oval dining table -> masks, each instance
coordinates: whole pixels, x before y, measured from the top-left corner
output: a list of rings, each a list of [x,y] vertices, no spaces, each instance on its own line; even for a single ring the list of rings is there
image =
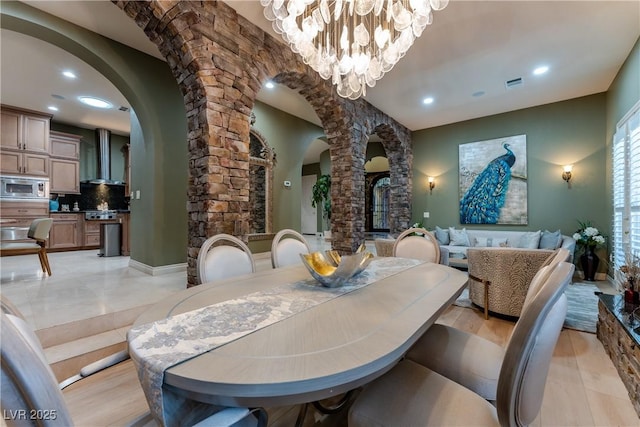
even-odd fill
[[[449,305],[454,302],[467,283],[467,274],[443,265],[399,258],[376,258],[370,265],[384,266],[405,265],[390,276],[373,280],[365,286],[334,296],[315,305],[298,308],[296,312],[250,332],[234,336],[226,343],[190,356],[164,370],[161,392],[193,401],[223,406],[268,407],[298,404],[329,398],[366,384],[391,369]],[[187,318],[196,310],[230,301],[240,301],[249,295],[268,295],[292,284],[299,291],[321,296],[336,290],[320,286],[302,265],[264,271],[189,288],[172,295],[153,305],[136,320],[133,328],[146,327],[184,313]],[[219,311],[226,316],[225,325],[244,321],[243,304]],[[146,358],[138,353],[145,347],[132,337],[131,331],[128,337],[131,356],[137,366]],[[173,326],[162,332],[152,327],[146,334],[171,339],[171,332],[182,328]],[[196,323],[198,332],[207,335],[207,323]],[[145,389],[148,398],[158,391]],[[148,357],[153,357],[153,350],[147,349]],[[151,387],[143,382],[143,389]]]

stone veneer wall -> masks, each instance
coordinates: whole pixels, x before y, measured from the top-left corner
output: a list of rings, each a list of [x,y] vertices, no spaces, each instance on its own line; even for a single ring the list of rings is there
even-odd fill
[[[640,415],[640,349],[638,345],[629,335],[620,324],[618,320],[599,299],[598,308],[597,337],[602,343],[618,372],[622,381],[627,389],[630,399],[639,417]]]
[[[256,96],[265,81],[270,79],[298,91],[312,105],[321,121],[330,147],[332,186],[332,247],[343,253],[352,253],[364,239],[365,221],[365,195],[364,169],[366,146],[369,135],[378,132],[389,160],[391,173],[391,232],[398,232],[408,227],[411,221],[412,159],[410,131],[363,100],[350,101],[339,97],[329,82],[323,80],[285,45],[264,32],[223,3],[212,1],[197,2],[177,1],[135,1],[111,0],[138,24],[165,57],[184,96],[188,125],[189,170],[188,207],[188,286],[195,285],[195,270],[198,251],[206,238],[217,233],[227,233],[246,238],[249,228],[249,140],[250,116]]]

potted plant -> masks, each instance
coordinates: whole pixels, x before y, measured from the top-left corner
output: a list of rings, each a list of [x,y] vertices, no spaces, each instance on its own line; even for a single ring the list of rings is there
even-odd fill
[[[584,252],[580,258],[583,270],[585,280],[589,281],[593,281],[598,268],[599,260],[598,256],[595,253],[595,249],[605,244],[605,238],[602,236],[597,228],[593,227],[590,221],[583,222],[579,221],[579,225],[580,227],[572,237],[576,240],[576,245],[584,250]]]
[[[322,206],[322,212],[325,236],[330,236],[330,224],[329,222],[331,218],[331,199],[330,195],[331,183],[331,176],[325,173],[318,178],[312,189],[312,207]]]

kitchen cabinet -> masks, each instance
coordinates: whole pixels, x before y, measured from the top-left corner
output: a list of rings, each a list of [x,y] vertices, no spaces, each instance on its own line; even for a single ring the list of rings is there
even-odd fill
[[[80,194],[79,177],[79,156],[81,136],[59,132],[51,131],[50,136],[51,151],[50,166],[50,192],[62,194]]]
[[[45,218],[49,217],[48,202],[36,201],[31,202],[29,201],[3,201],[0,206],[1,210],[1,217],[4,219],[11,219],[12,221],[5,226],[9,227],[24,228],[29,228],[33,220],[37,218]],[[24,235],[26,240],[26,232],[25,230]]]
[[[130,213],[118,213],[117,217],[121,224],[121,255],[126,256],[130,256],[130,241],[129,243],[130,235]]]
[[[121,152],[123,153],[124,157],[125,175],[124,173],[125,181],[125,196],[130,196],[131,169],[130,148],[130,144],[126,144],[122,147]]]
[[[48,201],[3,201],[1,205],[2,218],[19,219],[26,217],[40,218],[49,217],[49,212]]]
[[[22,150],[39,153],[49,153],[49,136],[51,115],[27,110],[2,105],[0,112],[1,138],[0,145],[1,149]]]
[[[2,174],[13,175],[43,176],[48,177],[49,173],[50,160],[48,155],[42,155],[31,153],[25,153],[18,151],[2,150],[0,153],[0,171]]]
[[[82,246],[81,233],[81,224],[82,218],[81,214],[55,214],[51,213],[50,217],[53,221],[48,244],[48,248],[53,249],[64,249],[77,248]]]
[[[79,165],[78,161],[74,161],[62,159],[50,158],[50,193],[67,194],[80,194],[79,173]]]
[[[44,114],[2,106],[0,113],[0,172],[4,174],[40,176],[49,176],[49,128],[51,116]]]
[[[49,176],[49,136],[51,115],[6,106],[2,106],[0,112],[0,172],[7,174],[22,174],[36,176]]]
[[[108,220],[88,220],[84,219],[84,246],[88,248],[100,248],[100,225],[104,223],[118,223],[118,219]]]

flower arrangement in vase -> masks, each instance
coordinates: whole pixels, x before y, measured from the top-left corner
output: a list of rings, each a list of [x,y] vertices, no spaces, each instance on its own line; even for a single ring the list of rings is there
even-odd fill
[[[640,284],[640,256],[638,253],[626,254],[625,265],[623,265],[618,269],[623,279],[622,285],[625,289],[624,294],[626,303],[640,304],[640,298],[639,290]]]
[[[593,281],[598,268],[599,260],[598,256],[593,252],[596,248],[605,244],[605,238],[602,236],[597,228],[593,227],[590,221],[582,222],[578,221],[580,227],[572,236],[576,242],[577,246],[584,248],[584,252],[581,256],[581,262],[583,269],[584,279],[588,281]]]
[[[422,221],[419,221],[412,224],[411,228],[424,228]],[[416,235],[423,236],[423,233],[417,233],[413,232],[415,233],[411,233],[411,235]]]

